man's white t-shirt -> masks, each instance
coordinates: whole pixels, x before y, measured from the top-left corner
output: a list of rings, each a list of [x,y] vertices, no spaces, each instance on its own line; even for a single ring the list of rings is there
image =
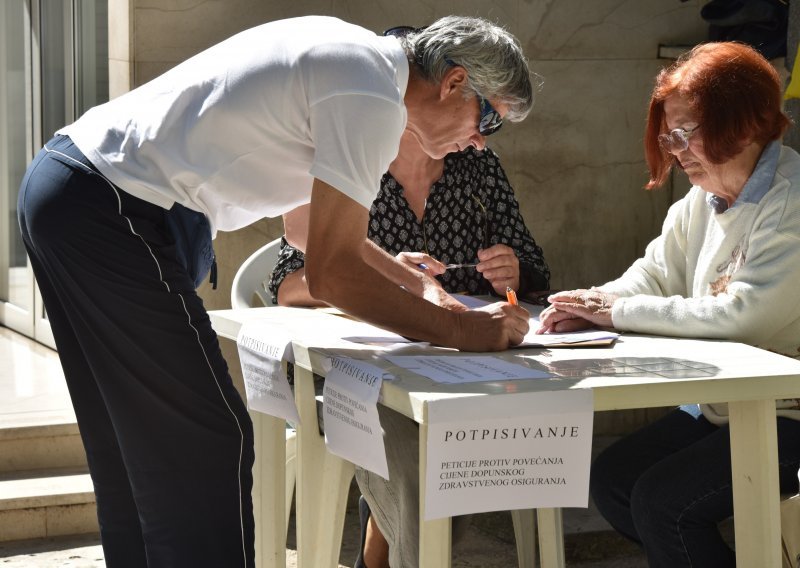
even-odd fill
[[[395,157],[407,116],[403,100],[409,76],[408,61],[396,37],[384,37],[334,18],[313,16],[271,22],[245,31],[193,57],[146,84],[90,111],[62,130],[108,179],[130,194],[167,209],[176,202],[207,215],[213,231],[238,229],[264,217],[275,217],[309,201],[314,177],[326,182],[368,209],[378,191],[381,177]]]

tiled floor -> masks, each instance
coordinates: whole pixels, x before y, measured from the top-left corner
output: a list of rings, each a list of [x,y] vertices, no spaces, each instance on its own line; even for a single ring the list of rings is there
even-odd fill
[[[12,543],[0,543],[0,566],[5,568],[101,568],[105,566],[103,552],[95,535]],[[513,568],[517,566],[510,515],[498,514],[476,516],[463,540],[454,548],[452,568]],[[644,568],[648,565],[640,552],[619,537],[600,536],[595,533],[595,538],[566,534],[566,563],[568,568]],[[342,551],[338,568],[349,568],[353,566],[358,544],[358,520],[356,507],[349,507],[346,515]],[[287,545],[286,568],[297,568],[297,559],[294,540],[291,536]]]
[[[57,353],[4,327],[0,327],[0,408],[0,429],[13,426],[73,422],[75,419]]]

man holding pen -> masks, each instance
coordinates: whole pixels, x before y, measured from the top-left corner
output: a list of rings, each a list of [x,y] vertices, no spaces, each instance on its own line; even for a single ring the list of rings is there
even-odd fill
[[[286,237],[289,243],[305,252],[305,276],[311,296],[377,325],[417,339],[470,351],[502,350],[521,341],[528,329],[528,313],[500,302],[481,310],[466,311],[430,277],[399,262],[365,237],[371,201],[354,201],[356,196],[316,178],[309,204],[284,214]],[[451,18],[442,20],[417,33],[385,38],[399,43],[412,63],[404,102],[408,117],[406,127],[430,156],[438,158],[470,146],[482,149],[486,142],[482,127],[494,119],[495,131],[504,118],[520,120],[529,112],[533,97],[527,64],[513,36],[479,19]],[[495,57],[506,50],[513,54],[515,71],[502,87],[500,74],[506,72]],[[381,174],[377,174],[372,188],[377,191]],[[499,42],[486,52],[480,51],[495,41]],[[377,141],[359,141],[360,146]],[[392,145],[396,152],[399,136]],[[382,137],[394,140],[384,131]]]
[[[516,293],[511,287],[507,287],[506,290],[506,294],[508,303],[513,306],[517,306],[518,302]]]
[[[247,30],[195,56],[148,83],[90,111],[46,143],[29,168],[20,188],[19,220],[23,238],[48,313],[79,424],[94,486],[107,567],[254,567],[254,533],[251,498],[254,432],[245,407],[233,386],[216,337],[195,287],[213,263],[210,238],[218,231],[235,230],[262,218],[285,214],[289,228],[303,215],[296,208],[310,202],[308,229],[292,232],[307,251],[307,277],[312,294],[358,317],[408,336],[471,351],[501,350],[520,341],[528,328],[528,313],[503,301],[478,311],[466,311],[427,276],[394,260],[366,240],[368,209],[405,129],[434,157],[470,146],[482,149],[485,135],[504,121],[522,121],[532,106],[532,90],[526,61],[515,37],[481,19],[450,17],[405,38],[383,37],[333,18],[309,17],[272,22]]]

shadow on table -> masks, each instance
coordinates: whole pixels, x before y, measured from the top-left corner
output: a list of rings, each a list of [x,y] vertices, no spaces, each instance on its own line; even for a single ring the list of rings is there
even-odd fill
[[[717,375],[720,369],[714,365],[705,362],[665,357],[616,357],[608,358],[562,360],[543,363],[533,360],[528,360],[528,364],[533,368],[540,367],[542,371],[550,373],[557,377],[568,378],[583,378],[603,376],[626,377],[651,377],[655,376],[670,379],[709,377]]]

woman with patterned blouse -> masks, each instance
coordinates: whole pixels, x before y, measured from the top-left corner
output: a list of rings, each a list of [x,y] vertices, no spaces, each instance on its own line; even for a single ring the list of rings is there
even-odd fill
[[[483,152],[470,147],[459,153],[451,153],[442,160],[435,160],[424,154],[417,143],[408,133],[401,141],[399,154],[382,179],[381,187],[370,211],[369,237],[382,248],[416,267],[423,263],[438,278],[445,290],[451,293],[488,294],[493,291],[504,297],[506,286],[511,286],[521,297],[531,292],[546,290],[549,285],[549,271],[542,253],[525,225],[512,189],[495,153],[487,147]],[[314,305],[319,303],[308,295],[304,280],[304,253],[288,245],[284,238],[278,261],[268,283],[274,303],[284,305]],[[450,264],[463,264],[467,266],[445,269]]]
[[[542,253],[525,225],[512,189],[495,153],[487,148],[481,151],[471,147],[437,160],[424,153],[415,138],[407,132],[402,137],[398,155],[382,179],[381,187],[370,211],[369,237],[381,247],[415,268],[429,270],[449,293],[487,294],[494,292],[504,297],[508,285],[521,296],[548,289],[550,274]],[[379,406],[391,483],[376,474],[357,467],[356,478],[363,496],[359,505],[362,519],[362,554],[354,566],[415,568],[418,564],[418,436],[416,423],[395,411]],[[276,305],[321,305],[309,295],[304,276],[304,255],[284,241],[277,264],[267,285]],[[454,538],[458,537],[468,525],[467,517],[455,517],[453,521]],[[448,268],[452,263],[465,266]]]

